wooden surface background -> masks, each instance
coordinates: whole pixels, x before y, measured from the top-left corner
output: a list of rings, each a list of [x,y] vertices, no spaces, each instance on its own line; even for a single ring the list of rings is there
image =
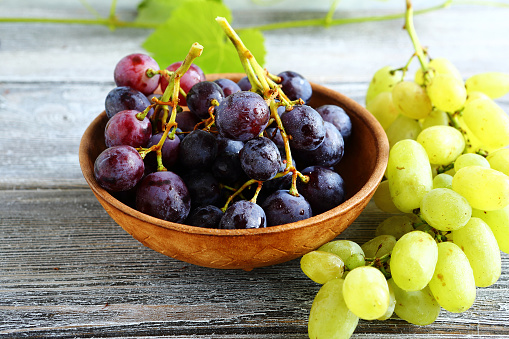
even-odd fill
[[[124,55],[142,50],[140,44],[151,31],[132,29],[110,31],[107,27],[77,25],[0,23],[0,337],[62,338],[87,337],[102,338],[131,337],[218,338],[307,338],[307,317],[313,298],[320,287],[301,274],[298,260],[249,272],[216,270],[194,266],[166,257],[142,246],[112,221],[96,200],[82,177],[78,161],[78,144],[86,127],[103,108],[105,95],[113,88],[112,73],[115,64]],[[362,103],[368,83],[375,70],[387,64],[403,66],[413,51],[401,19],[324,28],[301,28],[266,32],[267,68],[274,73],[289,69],[297,71],[311,80],[341,92]],[[415,25],[422,43],[428,47],[432,56],[445,56],[454,62],[465,77],[485,71],[509,71],[509,9],[469,5],[454,5],[450,8],[415,17]],[[385,321],[361,321],[352,338],[509,338],[509,256],[503,254],[503,274],[495,286],[479,289],[476,303],[464,314],[441,313],[435,324],[424,327],[414,326],[396,318]],[[49,0],[45,1],[3,0],[0,4],[0,17],[91,17],[79,1]],[[246,10],[247,5],[228,0],[234,11],[235,24],[239,26],[324,15],[320,0],[313,9],[288,6],[277,9],[266,6]],[[346,1],[338,7],[337,15],[347,17],[403,11],[403,1]],[[387,216],[370,203],[355,223],[339,237],[363,243],[373,237],[375,226]],[[134,18],[136,0],[119,1],[118,12],[123,19]],[[108,14],[109,2],[96,0],[88,2],[104,15]],[[509,112],[508,96],[497,101]],[[431,2],[414,1],[416,9]]]

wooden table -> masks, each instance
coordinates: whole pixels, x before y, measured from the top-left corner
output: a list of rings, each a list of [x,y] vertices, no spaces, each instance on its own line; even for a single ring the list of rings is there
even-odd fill
[[[320,287],[301,274],[298,260],[247,272],[209,269],[190,265],[167,257],[144,247],[113,222],[96,200],[82,177],[78,161],[78,144],[86,127],[103,108],[104,98],[113,87],[112,70],[122,56],[142,50],[140,44],[151,31],[135,29],[109,30],[105,27],[77,25],[2,23],[0,30],[0,337],[163,337],[186,338],[307,338],[307,317],[313,298]],[[375,70],[387,64],[403,66],[412,53],[412,47],[400,19],[325,28],[300,28],[266,32],[267,66],[274,74],[289,69],[296,70],[311,80],[341,92],[362,103],[368,83]],[[455,5],[451,8],[415,17],[415,24],[422,43],[429,47],[432,56],[446,56],[456,64],[465,77],[484,71],[509,71],[509,9],[480,6]],[[361,321],[353,338],[509,338],[509,256],[503,254],[503,275],[494,286],[479,289],[476,303],[464,314],[441,313],[435,324],[424,327],[412,326],[396,317],[384,322]],[[2,0],[0,4],[0,16],[89,17],[78,1],[44,1]],[[266,7],[249,10],[230,0],[236,21],[245,25],[277,21],[285,17],[305,17],[319,14],[305,11],[270,10]],[[371,203],[349,230],[338,236],[362,243],[373,237],[373,229],[387,216]],[[338,15],[349,16],[401,12],[404,1],[366,1],[338,7]],[[125,18],[134,18],[136,0],[119,2],[118,14]],[[103,15],[108,13],[108,4],[100,1],[90,1]],[[509,112],[509,100],[507,96],[497,101]]]

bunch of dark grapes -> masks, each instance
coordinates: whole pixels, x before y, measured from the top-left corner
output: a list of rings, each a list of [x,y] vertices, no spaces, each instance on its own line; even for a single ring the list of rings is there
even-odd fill
[[[94,168],[95,177],[99,185],[133,208],[157,218],[198,227],[231,229],[268,227],[303,220],[331,209],[342,203],[346,196],[342,177],[334,169],[343,157],[345,142],[352,132],[350,119],[341,107],[330,105],[314,108],[306,104],[312,96],[311,84],[297,72],[287,71],[276,75],[256,73],[238,83],[226,78],[207,81],[202,70],[191,62],[191,51],[184,61],[175,63],[162,70],[150,56],[139,54],[128,55],[119,61],[114,72],[116,86],[106,97],[105,105],[108,121],[105,130],[106,149],[97,158]],[[259,79],[266,75],[266,85],[260,86]]]

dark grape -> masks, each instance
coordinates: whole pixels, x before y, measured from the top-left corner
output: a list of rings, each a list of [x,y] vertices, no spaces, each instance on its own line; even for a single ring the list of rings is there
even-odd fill
[[[246,141],[255,137],[261,133],[267,125],[270,117],[270,111],[268,106],[264,99],[258,94],[251,92],[242,91],[234,93],[227,97],[216,107],[215,112],[216,117],[215,122],[219,133],[224,137],[235,140]]]
[[[105,129],[105,143],[107,147],[123,145],[128,145],[134,147],[144,147],[148,142],[152,135],[152,127],[148,118],[146,117],[142,120],[138,120],[137,116],[140,112],[132,110],[126,110],[128,111],[123,111],[116,114],[107,122]]]
[[[189,111],[182,111],[176,115],[176,120],[175,120],[178,126],[182,131],[187,132],[193,131],[196,124],[200,123],[202,121],[196,115]]]
[[[174,137],[174,139],[170,139],[168,135],[164,142],[161,150],[162,154],[162,159],[163,165],[167,168],[171,168],[177,161],[179,152],[180,140],[178,137]],[[159,143],[164,133],[162,132],[152,136],[149,141],[146,147],[148,148]],[[155,151],[151,151],[145,158],[145,163],[149,162],[157,167],[156,153]]]
[[[275,143],[278,147],[283,148],[284,148],[284,141],[281,134],[280,130],[276,127],[269,127],[265,129],[266,133],[266,136]]]
[[[218,146],[218,154],[212,167],[212,173],[219,181],[227,185],[233,186],[246,175],[241,168],[239,153],[245,144],[241,141],[236,141],[222,137],[218,134],[217,138]]]
[[[278,74],[281,79],[282,91],[287,95],[290,100],[296,100],[300,98],[305,102],[308,102],[312,94],[312,88],[309,82],[301,75],[295,72],[291,71],[286,71]]]
[[[279,171],[281,160],[281,156],[277,147],[271,140],[265,137],[257,137],[246,142],[239,154],[242,168],[249,177],[256,180],[263,181],[273,178]]]
[[[205,74],[200,67],[192,63],[190,67],[184,74],[180,79],[180,86],[186,94],[196,83],[206,80]],[[169,71],[175,71],[181,66],[183,62],[176,62],[165,68]],[[164,93],[168,85],[168,81],[165,77],[161,77],[161,89]],[[179,105],[186,106],[187,102],[185,98],[179,93]]]
[[[230,94],[235,93],[241,91],[241,89],[239,85],[233,81],[229,79],[223,78],[221,78],[214,81],[214,82],[220,86],[223,91],[225,97],[229,96]]]
[[[195,130],[189,134],[180,142],[179,157],[179,162],[185,167],[194,169],[207,168],[211,167],[217,155],[217,142],[215,136],[202,130]]]
[[[151,94],[159,86],[160,76],[156,75],[151,78],[147,77],[146,73],[148,69],[159,70],[159,66],[153,58],[145,54],[137,53],[123,57],[117,64],[114,71],[114,80],[117,86],[127,86],[135,89],[147,95]]]
[[[219,103],[224,99],[224,95],[223,91],[219,85],[214,82],[208,81],[203,81],[194,85],[187,94],[186,98],[188,107],[191,112],[201,119],[206,119],[210,117],[209,110],[212,104],[212,101],[215,100]]]
[[[268,226],[273,226],[285,224],[302,220],[312,217],[312,210],[310,205],[302,195],[296,196],[290,194],[288,190],[278,190],[266,198],[261,206],[265,212]]]
[[[237,84],[242,91],[249,91],[252,87],[252,86],[247,76],[246,76],[242,78],[237,82]]]
[[[193,206],[216,205],[219,201],[221,197],[221,188],[217,179],[213,176],[211,172],[203,170],[192,170],[192,171],[183,175],[183,179],[189,191],[191,198],[191,205]]]
[[[308,151],[300,150],[296,152],[300,166],[306,166],[317,165],[325,167],[332,167],[338,163],[339,163],[343,156],[344,152],[344,141],[340,132],[332,123],[326,121],[324,122],[326,133],[324,140],[320,146],[314,150]]]
[[[352,130],[352,125],[350,117],[347,114],[342,108],[336,105],[324,105],[317,108],[316,111],[322,116],[323,120],[332,123],[340,132],[345,142],[351,134]]]
[[[303,195],[310,204],[315,215],[325,212],[341,204],[345,199],[344,181],[340,175],[332,170],[318,166],[310,166],[301,171],[302,174],[309,176],[310,179],[308,183],[304,183],[300,180],[297,180],[297,188],[299,193]]]
[[[223,152],[236,153],[237,155],[244,146],[244,142],[236,140],[229,139],[222,136],[218,134],[216,138],[218,145],[218,154],[222,153]]]
[[[211,205],[203,206],[198,207],[191,211],[186,221],[187,225],[200,227],[207,228],[219,228],[219,223],[221,219],[224,214],[221,209],[215,206]]]
[[[170,171],[161,171],[150,174],[143,179],[138,188],[136,198],[136,209],[143,213],[147,214],[160,219],[180,223],[186,219],[190,211],[191,205],[191,201],[189,192],[183,180],[176,174]]]
[[[308,105],[295,105],[292,110],[284,113],[281,117],[282,123],[287,134],[291,136],[290,143],[290,147],[300,150],[312,150],[317,148],[322,143],[325,136],[325,129],[324,122],[319,113]]]
[[[245,200],[241,200],[234,203],[227,208],[219,224],[219,228],[224,229],[243,229],[264,228],[267,226],[265,213],[261,207],[255,203]]]
[[[142,178],[144,174],[144,164],[142,159],[137,150],[130,146],[123,145],[108,148],[98,155],[94,164],[94,175],[95,179],[100,186],[105,189],[112,192],[125,191],[129,190],[135,187]]]
[[[106,97],[105,102],[105,110],[109,120],[117,113],[121,111],[128,110],[144,111],[151,103],[149,99],[141,92],[125,85],[120,87],[116,87],[110,91]],[[146,117],[150,118],[154,111],[151,109]]]

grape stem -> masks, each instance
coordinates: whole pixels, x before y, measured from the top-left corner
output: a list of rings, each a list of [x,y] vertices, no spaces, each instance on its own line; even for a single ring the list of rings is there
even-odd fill
[[[405,24],[404,28],[406,29],[408,33],[413,44],[415,50],[415,54],[420,62],[422,70],[425,72],[428,70],[428,62],[425,56],[424,51],[420,43],[416,33],[413,21],[413,8],[411,0],[406,0]]]

